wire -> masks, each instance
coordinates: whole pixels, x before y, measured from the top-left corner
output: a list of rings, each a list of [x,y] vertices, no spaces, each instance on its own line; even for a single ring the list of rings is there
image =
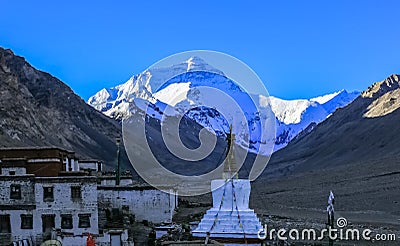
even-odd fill
[[[215,217],[214,221],[208,232],[208,233],[212,233],[211,232],[214,228],[218,220],[218,216],[220,211],[221,211],[223,204],[223,202],[225,198],[226,187],[226,183],[225,181],[224,188],[224,189],[220,204],[219,209],[216,214]]]
[[[233,197],[235,204],[236,210],[238,215],[239,227],[243,228],[242,229],[245,242],[246,246],[247,244],[247,240],[245,231],[244,226],[244,224],[242,223],[239,211],[237,204],[236,194],[235,191],[235,187],[233,181],[233,179],[231,179],[232,189]]]

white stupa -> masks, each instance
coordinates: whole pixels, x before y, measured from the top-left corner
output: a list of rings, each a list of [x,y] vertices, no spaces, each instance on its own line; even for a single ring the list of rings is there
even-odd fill
[[[195,237],[221,239],[235,239],[235,241],[240,241],[247,242],[247,239],[258,239],[257,232],[263,228],[253,209],[249,209],[249,200],[251,188],[250,180],[246,179],[238,179],[233,177],[237,175],[237,168],[234,153],[234,146],[235,136],[232,132],[232,126],[228,138],[228,157],[224,164],[224,168],[223,179],[212,180],[211,187],[213,202],[213,207],[207,211],[203,218],[196,229],[191,233]]]

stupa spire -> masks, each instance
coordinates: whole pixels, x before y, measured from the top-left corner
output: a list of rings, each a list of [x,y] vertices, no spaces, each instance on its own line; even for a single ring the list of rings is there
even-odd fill
[[[233,132],[233,128],[231,123],[230,127],[230,131],[227,135],[228,152],[225,160],[224,165],[223,179],[229,179],[233,177],[237,172],[237,167],[234,152],[235,139],[235,135]]]

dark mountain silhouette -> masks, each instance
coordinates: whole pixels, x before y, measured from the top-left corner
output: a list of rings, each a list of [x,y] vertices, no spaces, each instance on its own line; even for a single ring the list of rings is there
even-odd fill
[[[62,147],[74,151],[82,158],[93,158],[103,160],[108,166],[115,165],[116,153],[115,138],[120,135],[121,128],[118,123],[89,106],[66,85],[60,80],[45,72],[40,71],[31,66],[24,58],[15,55],[11,50],[0,47],[0,147],[51,146]]]

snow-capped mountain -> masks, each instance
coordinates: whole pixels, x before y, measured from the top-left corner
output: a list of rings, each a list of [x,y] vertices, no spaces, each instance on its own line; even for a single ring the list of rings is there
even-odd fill
[[[349,93],[345,89],[337,92],[314,98],[309,99],[289,100],[284,100],[274,97],[270,97],[272,109],[277,118],[277,135],[275,143],[275,151],[284,147],[295,137],[302,131],[311,131],[315,126],[317,124],[323,121],[327,118],[337,109],[345,106],[353,101],[360,93],[358,92],[353,92]]]
[[[276,117],[276,137],[271,141],[275,142],[274,151],[286,146],[288,142],[303,130],[308,129],[310,124],[317,124],[324,120],[338,108],[345,106],[360,94],[356,92],[349,93],[343,90],[330,94],[310,99],[290,100],[285,100],[270,96],[269,99],[262,95],[248,95],[238,86],[224,75],[224,73],[212,67],[199,57],[193,57],[188,60],[170,67],[147,70],[132,77],[125,83],[109,89],[103,89],[88,99],[88,104],[107,115],[119,120],[129,117],[130,104],[142,108],[150,104],[157,109],[149,115],[157,118],[167,105],[173,106],[173,110],[167,114],[182,113],[205,127],[214,130],[218,135],[228,131],[229,125],[224,117],[213,109],[214,105],[226,109],[225,116],[232,117],[238,114],[240,110],[244,112],[250,132],[250,136],[239,132],[239,143],[248,149],[258,150],[267,139],[258,139],[261,128],[260,121],[267,121],[269,116],[274,117],[267,112],[263,111],[264,118],[260,119],[259,115],[254,113],[256,107],[261,110],[267,110],[269,102]],[[206,87],[211,87],[223,91],[240,103],[241,109],[234,109],[228,101],[221,99],[220,95]],[[249,138],[247,145],[243,139]],[[210,107],[203,107],[206,103]],[[192,110],[187,111],[190,107]]]
[[[129,110],[129,102],[132,102],[136,98],[140,98],[155,103],[156,99],[153,94],[159,90],[160,86],[174,75],[190,71],[211,71],[218,74],[222,74],[222,72],[212,67],[206,63],[200,58],[196,57],[192,57],[186,61],[166,68],[159,68],[147,70],[139,74],[133,76],[126,82],[117,86],[108,89],[104,88],[88,99],[88,104],[107,115],[113,118],[122,119],[126,117]]]
[[[178,75],[166,81],[162,87],[153,95],[153,105],[148,108],[141,108],[138,103],[138,98],[134,99],[133,105],[149,112],[154,118],[163,117],[154,112],[154,108],[158,108],[164,114],[170,115],[179,114],[194,120],[198,123],[220,136],[225,135],[229,130],[229,121],[236,126],[234,130],[237,136],[236,142],[245,148],[258,153],[271,153],[275,136],[273,133],[265,134],[266,123],[275,126],[275,118],[271,110],[268,111],[267,105],[259,105],[253,101],[251,95],[249,95],[240,87],[230,79],[221,73],[217,73],[206,71],[193,71],[189,71]],[[170,105],[169,109],[165,105]]]

